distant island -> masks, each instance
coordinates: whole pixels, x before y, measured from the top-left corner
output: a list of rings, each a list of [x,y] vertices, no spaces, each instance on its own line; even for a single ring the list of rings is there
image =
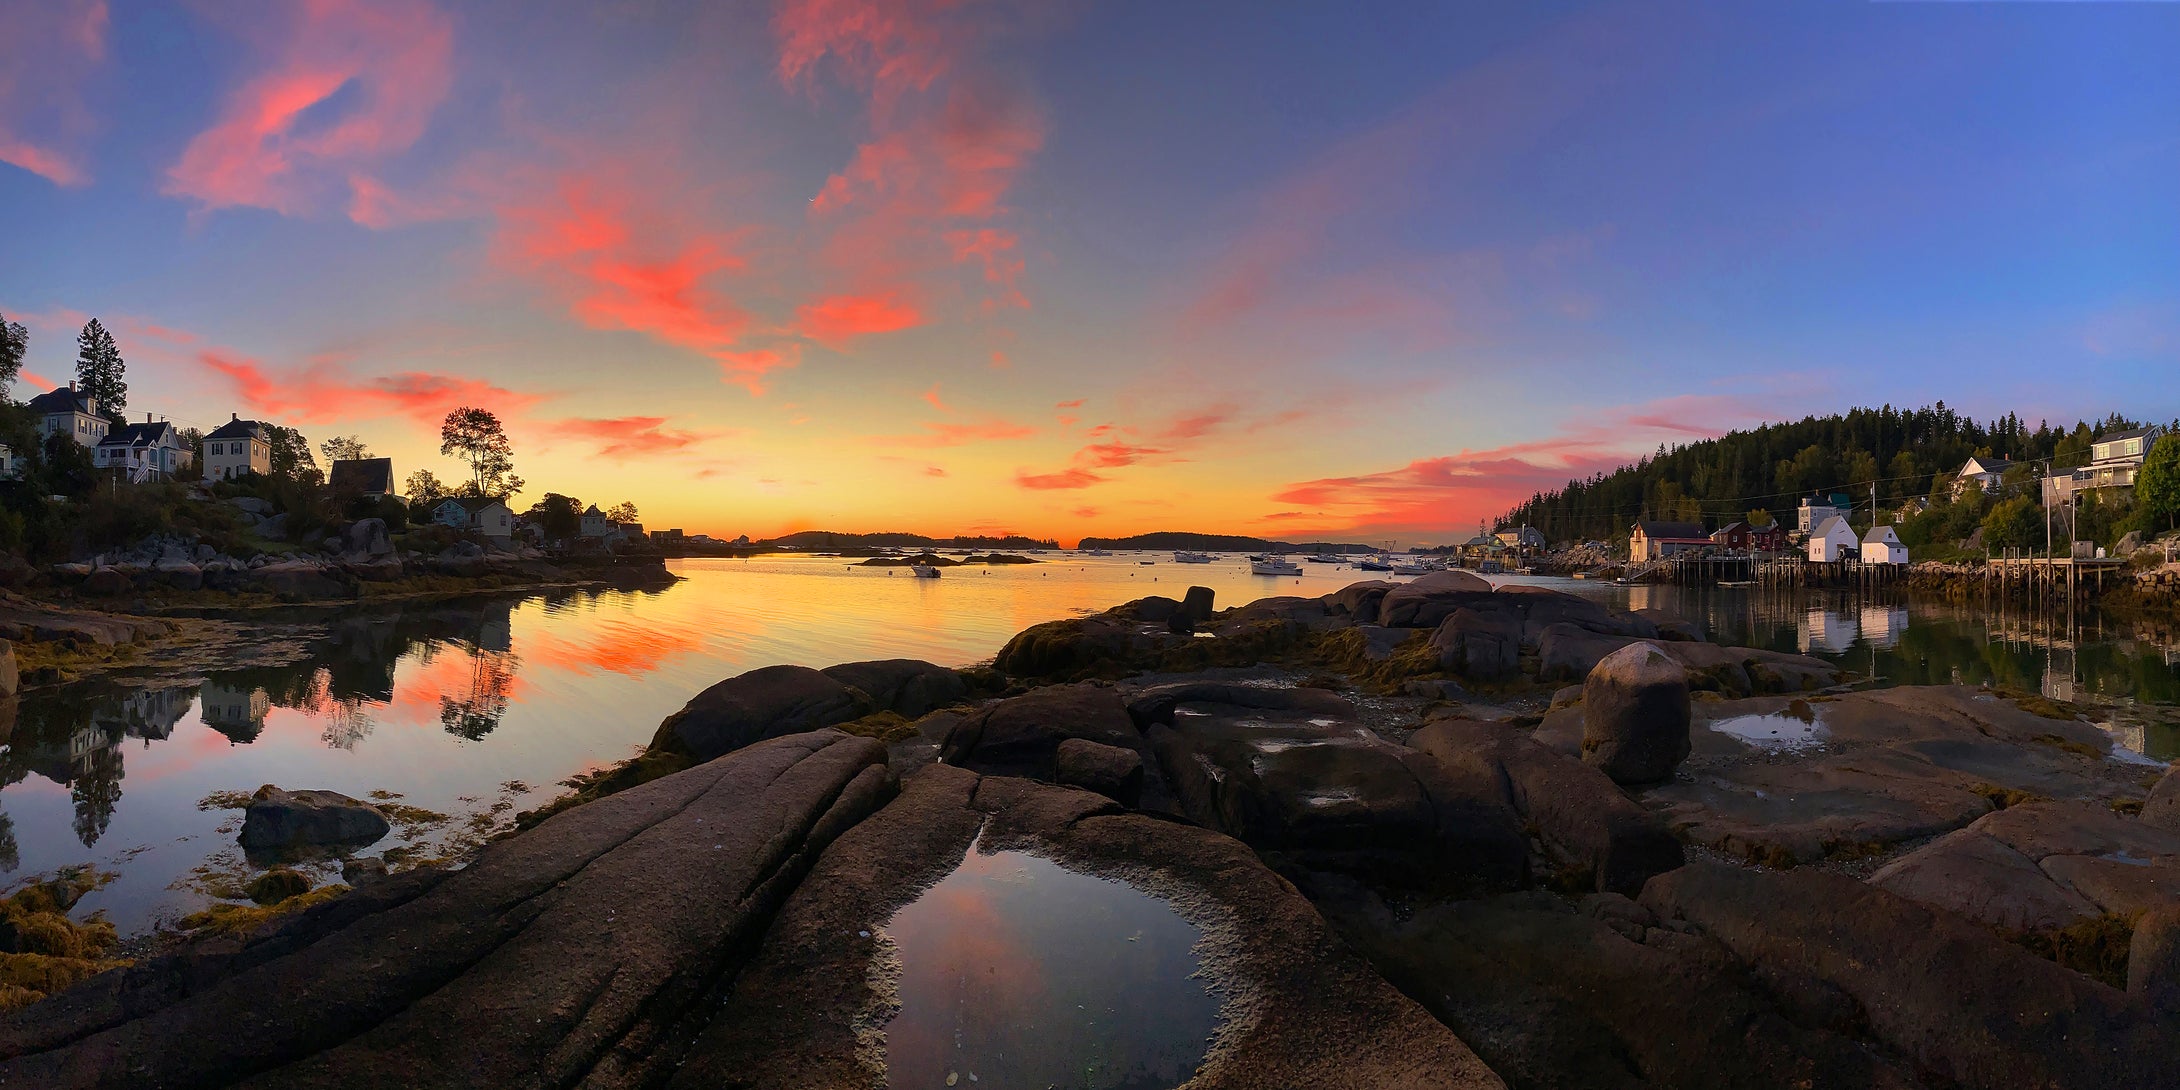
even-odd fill
[[[1026,538],[1017,534],[1000,537],[959,535],[943,538],[907,533],[845,533],[813,530],[789,534],[755,543],[769,547],[832,551],[863,548],[896,548],[1006,550],[1060,549],[1057,541]]]
[[[1315,552],[1365,554],[1383,551],[1379,546],[1347,543],[1291,543],[1246,536],[1174,532],[1155,532],[1116,538],[1084,537],[1077,545],[1077,549],[1138,550],[1154,551],[1175,550],[1214,552]]]

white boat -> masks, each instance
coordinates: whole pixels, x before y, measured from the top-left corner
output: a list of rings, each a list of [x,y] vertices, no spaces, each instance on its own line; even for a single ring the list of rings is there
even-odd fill
[[[1176,551],[1173,555],[1173,562],[1184,564],[1207,564],[1213,562],[1213,557],[1206,553],[1185,551]]]
[[[1303,572],[1300,566],[1279,557],[1266,557],[1251,562],[1251,574],[1273,576],[1299,575]]]
[[[1390,567],[1390,572],[1395,575],[1410,576],[1418,576],[1430,574],[1440,569],[1426,562],[1395,562]]]
[[[935,566],[920,564],[910,564],[910,569],[914,578],[925,579],[936,579],[941,577],[941,569]]]
[[[1110,557],[1112,553],[1103,549],[1091,549],[1089,550],[1078,550],[1078,555],[1097,557]]]

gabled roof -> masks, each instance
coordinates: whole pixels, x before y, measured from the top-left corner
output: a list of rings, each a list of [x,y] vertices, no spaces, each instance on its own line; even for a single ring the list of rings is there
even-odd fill
[[[1636,523],[1635,527],[1648,539],[1662,539],[1709,540],[1709,533],[1701,523],[1687,522],[1644,521]]]
[[[1894,527],[1889,524],[1874,525],[1864,536],[1862,540],[1866,544],[1901,544]]]
[[[443,508],[448,504],[455,504],[473,516],[493,506],[504,506],[503,501],[489,497],[450,497],[441,503],[437,509]]]
[[[176,447],[180,445],[179,434],[168,421],[130,424],[112,429],[99,442],[98,447],[145,447],[159,445],[164,440],[171,440]]]
[[[582,517],[590,518],[593,517],[604,517],[604,513],[594,504],[590,504],[582,513]]]
[[[208,440],[248,439],[269,442],[266,424],[255,420],[243,420],[231,413],[231,420],[204,436]]]
[[[1722,536],[1731,534],[1733,531],[1747,528],[1745,522],[1739,521],[1734,522],[1723,526],[1712,532],[1711,536],[1715,538]]]
[[[1961,475],[1965,476],[1973,474],[1988,473],[2001,473],[2011,468],[2014,463],[2005,459],[1994,457],[1972,457],[1963,467]]]
[[[62,387],[30,399],[26,407],[37,413],[48,415],[78,412],[88,415],[95,415],[92,398],[88,395],[70,387]]]
[[[1813,530],[1813,537],[1830,537],[1836,525],[1837,529],[1844,531],[1850,540],[1856,539],[1851,527],[1842,516],[1835,515],[1824,520]]]
[[[2095,444],[2102,444],[2149,436],[2162,430],[2155,425],[2097,436]]]
[[[393,472],[390,458],[368,458],[348,460],[335,460],[331,463],[328,479],[329,486],[337,490],[350,489],[358,492],[389,494],[393,492]]]

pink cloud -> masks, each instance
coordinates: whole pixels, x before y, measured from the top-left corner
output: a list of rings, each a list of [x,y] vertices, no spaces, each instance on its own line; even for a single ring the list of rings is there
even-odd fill
[[[309,0],[278,8],[273,55],[264,69],[230,93],[215,122],[192,139],[166,174],[162,192],[196,201],[201,210],[254,206],[293,216],[313,212],[326,195],[360,176],[358,172],[410,148],[422,135],[453,83],[453,22],[428,0]],[[385,201],[366,178],[351,210],[369,215]]]
[[[679,452],[725,434],[720,431],[666,429],[667,418],[655,416],[632,416],[616,418],[572,418],[555,421],[550,426],[552,432],[574,436],[596,442],[599,455],[606,457],[635,457]]]
[[[915,306],[903,299],[898,291],[869,295],[846,295],[829,297],[799,308],[797,315],[797,326],[804,335],[823,344],[838,346],[858,337],[907,329],[922,324],[923,318]]]
[[[921,395],[921,399],[940,412],[952,414],[953,410],[941,399],[941,388],[939,384],[934,384],[930,389]]]
[[[979,442],[1020,440],[1037,435],[1037,428],[996,418],[970,422],[927,422],[919,425],[924,429],[923,433],[876,437],[872,441],[881,445],[930,448],[959,446]]]
[[[298,368],[269,368],[257,360],[224,349],[206,348],[196,354],[198,364],[229,379],[245,408],[278,424],[309,424],[388,416],[408,418],[424,429],[436,429],[447,413],[463,404],[484,407],[506,418],[543,400],[538,395],[515,392],[482,380],[450,375],[415,372],[365,378],[352,377],[337,363],[321,361]]]
[[[1109,479],[1085,469],[1075,468],[1052,473],[1035,474],[1024,471],[1017,471],[1015,482],[1021,488],[1032,490],[1069,490],[1086,488]]]
[[[64,187],[87,185],[91,179],[81,151],[95,125],[81,90],[87,74],[104,59],[110,12],[106,0],[0,0],[0,95],[0,162],[12,164]]]

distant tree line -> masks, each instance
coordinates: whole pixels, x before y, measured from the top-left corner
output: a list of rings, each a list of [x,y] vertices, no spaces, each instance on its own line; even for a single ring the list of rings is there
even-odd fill
[[[2033,428],[2015,414],[1980,423],[1940,403],[1917,409],[1883,407],[1767,425],[1658,451],[1629,465],[1535,495],[1499,518],[1499,527],[1535,526],[1553,540],[1626,538],[1630,525],[1638,520],[1699,521],[1713,527],[1736,520],[1767,521],[1771,511],[1789,512],[1810,494],[1846,493],[1863,506],[1860,522],[1867,524],[1873,487],[1881,509],[1893,509],[1907,499],[1930,496],[1938,505],[1949,505],[1957,473],[1970,457],[1997,457],[2020,463],[1999,501],[2029,495],[2040,475],[2087,464],[2096,435],[2142,426],[2119,414],[2062,428],[2042,421]],[[1948,510],[1943,533],[1965,538],[1991,514],[1980,495],[1959,511]],[[2024,535],[2030,522],[2017,507],[2009,512],[2007,532]],[[2033,521],[2041,544],[2043,516],[2038,510]]]

